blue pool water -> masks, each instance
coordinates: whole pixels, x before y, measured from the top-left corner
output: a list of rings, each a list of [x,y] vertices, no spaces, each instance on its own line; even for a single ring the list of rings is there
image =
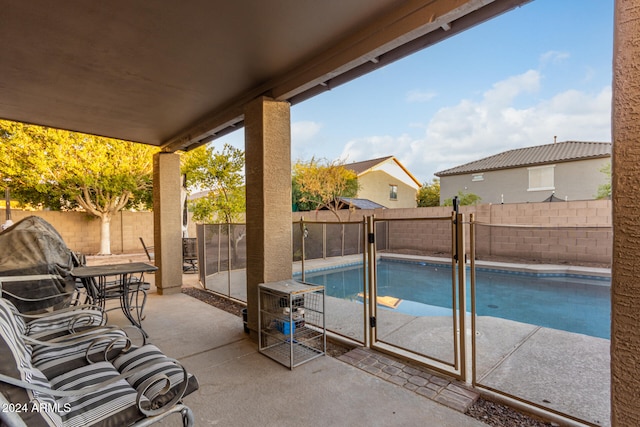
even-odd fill
[[[562,275],[538,275],[481,269],[476,269],[476,308],[478,316],[490,316],[609,339],[610,335],[610,279],[590,276]],[[379,260],[378,265],[378,296],[391,296],[402,300],[394,310],[413,315],[444,315],[452,308],[451,269],[447,265]],[[352,300],[361,300],[363,269],[361,264],[341,268],[305,273],[305,282],[324,285],[328,296]],[[471,304],[469,291],[467,304]]]

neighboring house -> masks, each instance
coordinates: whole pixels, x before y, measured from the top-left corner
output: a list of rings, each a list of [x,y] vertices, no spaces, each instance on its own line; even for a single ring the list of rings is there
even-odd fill
[[[359,190],[355,199],[365,199],[387,208],[413,208],[417,207],[416,196],[417,192],[421,185],[419,181],[393,156],[386,157],[343,165],[346,169],[353,170],[357,175]]]
[[[599,186],[608,182],[610,178],[600,170],[611,161],[611,143],[599,142],[566,141],[550,144],[511,150],[436,173],[440,180],[440,202],[457,195],[459,191],[476,194],[481,197],[481,203],[513,203],[576,200],[591,200],[596,198]]]

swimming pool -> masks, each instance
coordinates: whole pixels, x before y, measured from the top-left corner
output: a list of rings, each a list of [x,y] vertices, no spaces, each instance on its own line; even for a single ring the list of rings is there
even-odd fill
[[[608,339],[610,335],[610,279],[593,276],[558,274],[535,274],[476,268],[476,308],[478,316],[490,316]],[[424,316],[435,315],[445,315],[451,311],[451,267],[445,264],[390,260],[378,260],[378,296],[389,296],[400,300],[395,308],[379,306],[384,309],[391,309],[408,314]],[[305,282],[324,285],[328,296],[351,300],[361,300],[363,264],[355,264],[332,269],[305,272]],[[468,290],[467,304],[471,304]]]

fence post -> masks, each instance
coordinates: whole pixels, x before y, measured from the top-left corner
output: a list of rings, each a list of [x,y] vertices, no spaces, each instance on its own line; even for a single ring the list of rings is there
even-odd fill
[[[206,235],[207,225],[203,224],[196,224],[196,235],[198,239],[198,255],[199,279],[204,288],[207,289],[206,283],[207,273],[207,246]],[[200,259],[200,252],[202,255],[202,259]]]
[[[358,227],[358,242],[357,253],[360,253],[361,249],[362,239],[361,233],[365,235],[364,230],[366,230],[366,225],[363,227]],[[366,216],[363,216],[363,223],[366,224]],[[366,265],[366,256],[365,259],[363,265]],[[364,254],[365,253],[364,248],[362,250]]]
[[[476,387],[476,326],[476,282],[475,259],[475,247],[476,243],[475,226],[475,215],[471,212],[469,221],[470,225],[470,253],[469,251],[470,259],[470,290],[471,304],[470,308],[471,316],[471,384]]]
[[[232,266],[231,235],[231,225],[228,221],[227,224],[227,233],[228,239],[227,237],[228,263],[228,296],[230,299],[231,295],[231,270]]]
[[[217,224],[218,228],[218,251],[217,269],[217,273],[219,273],[221,268],[221,224]]]
[[[467,355],[466,351],[467,347],[466,318],[466,273],[465,250],[464,213],[456,213],[456,247],[458,251],[457,256],[458,280],[458,299],[459,305],[458,309],[459,317],[458,324],[459,332],[459,349],[460,373],[461,381],[467,382],[468,377],[467,372]]]
[[[304,224],[304,218],[302,215],[300,219],[301,239],[301,278],[304,283],[305,279],[305,264],[304,266],[305,258],[305,241],[307,233],[307,230],[305,225]]]
[[[453,335],[454,354],[455,364],[454,369],[457,370],[459,369],[460,350],[458,337],[456,335],[456,331],[459,330],[459,324],[458,319],[456,316],[456,312],[459,308],[456,301],[458,279],[457,260],[457,254],[456,252],[458,243],[457,224],[457,215],[455,211],[451,211],[451,216],[451,287],[452,297]]]
[[[366,285],[366,280],[363,288],[364,294],[364,329],[365,333],[364,340],[365,347],[370,347],[372,343],[376,338],[376,329],[371,321],[376,314],[376,277],[375,222],[375,214],[366,218],[365,223],[366,231],[364,234],[364,239],[366,251],[363,252],[367,260],[368,274],[368,288]]]
[[[322,254],[322,258],[325,259],[326,259],[327,247],[327,241],[326,227],[326,223],[323,223],[322,226],[322,249],[323,247]]]

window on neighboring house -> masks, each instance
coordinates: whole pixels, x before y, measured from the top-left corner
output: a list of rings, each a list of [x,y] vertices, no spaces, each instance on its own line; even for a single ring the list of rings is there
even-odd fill
[[[390,189],[389,198],[392,200],[397,200],[398,195],[397,190],[398,192],[398,188],[397,185],[390,185]]]
[[[528,191],[553,190],[555,189],[554,182],[554,175],[555,165],[546,166],[534,167],[528,168],[529,176],[529,186]]]
[[[473,174],[472,177],[472,181],[483,181],[484,179],[483,173],[478,173],[480,174]]]

